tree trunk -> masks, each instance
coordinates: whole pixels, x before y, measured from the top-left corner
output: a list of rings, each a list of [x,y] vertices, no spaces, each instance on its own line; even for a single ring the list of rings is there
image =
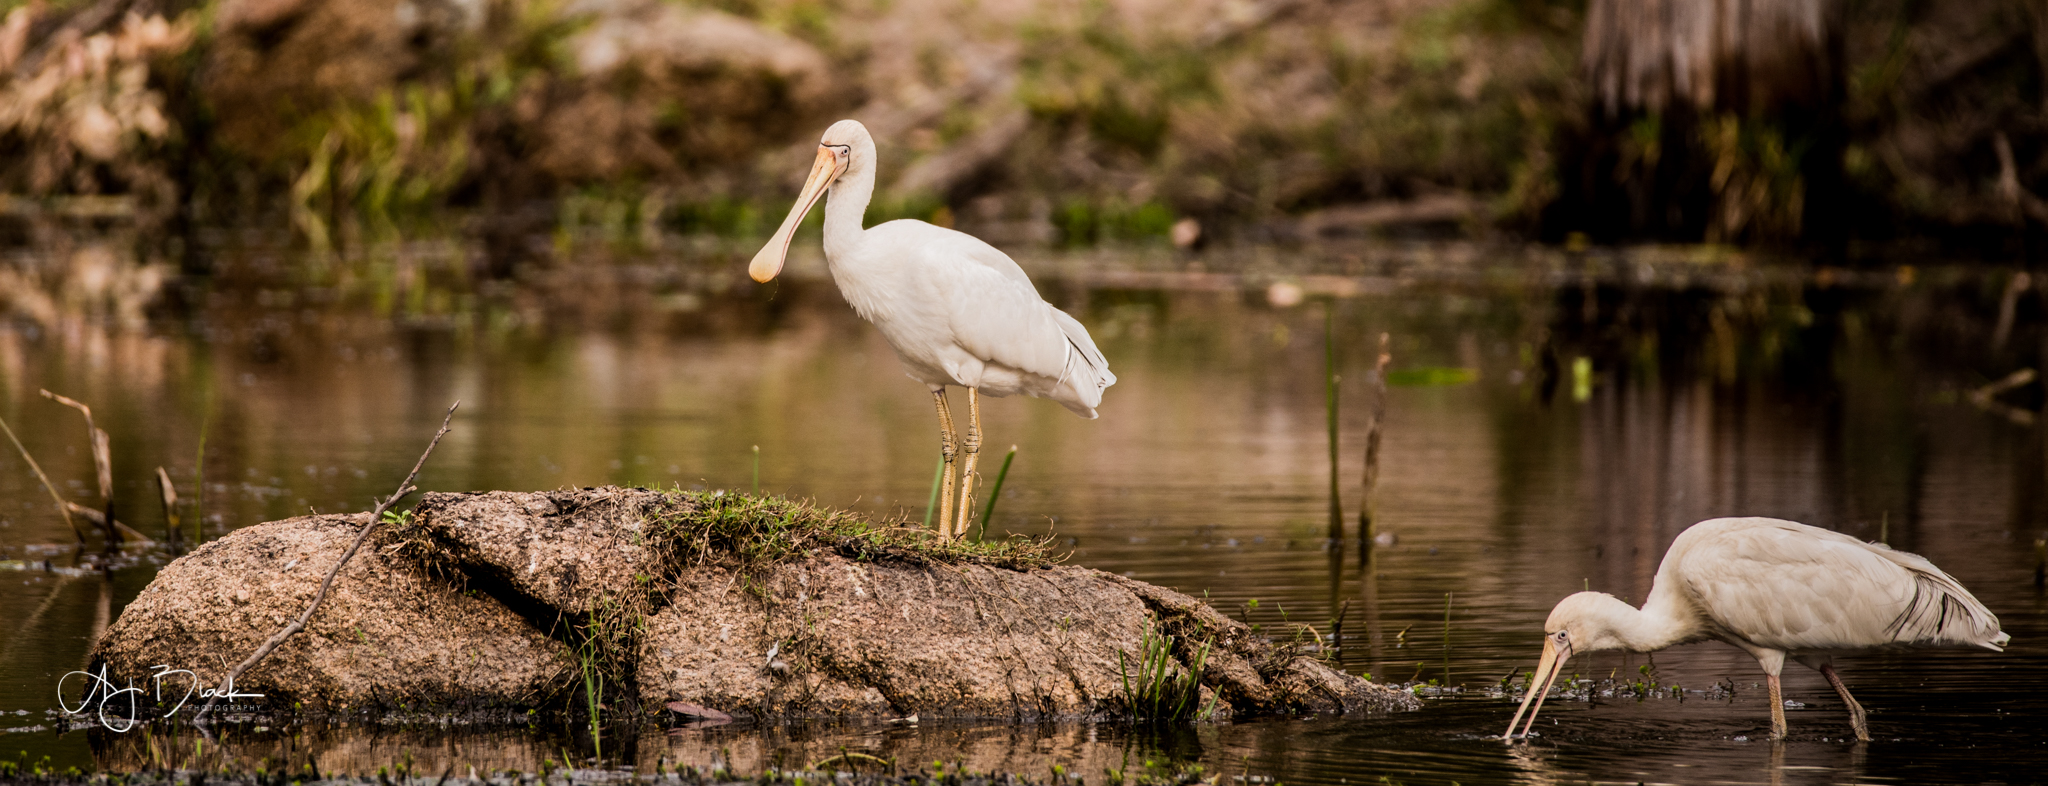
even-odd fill
[[[1661,112],[1682,104],[1701,112],[1731,111],[1763,114],[1828,105],[1839,101],[1840,66],[1839,17],[1834,0],[1594,0],[1589,5],[1581,66],[1594,91],[1600,110],[1613,117],[1634,110]]]
[[[1650,238],[1684,241],[1831,240],[1840,233],[1843,75],[1841,16],[1838,0],[1592,0],[1588,8],[1580,65],[1591,96],[1584,136],[1564,140],[1564,197],[1551,217],[1554,230],[1587,232],[1605,239]]]

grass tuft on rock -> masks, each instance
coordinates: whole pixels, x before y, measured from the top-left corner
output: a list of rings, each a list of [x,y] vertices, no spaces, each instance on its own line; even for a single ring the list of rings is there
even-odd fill
[[[924,563],[980,564],[1013,569],[1047,567],[1058,562],[1050,537],[1036,538],[1019,536],[996,540],[938,540],[934,532],[906,518],[876,522],[852,513],[773,496],[759,496],[723,491],[675,491],[664,492],[670,506],[656,517],[662,535],[673,540],[684,562],[707,563],[722,562],[745,568],[766,567],[795,560],[820,551],[833,551],[855,560]]]
[[[1165,724],[1213,718],[1218,694],[1212,693],[1206,707],[1200,701],[1204,667],[1213,644],[1207,640],[1199,644],[1185,667],[1175,658],[1177,638],[1147,629],[1142,639],[1138,660],[1134,663],[1127,660],[1124,652],[1118,652],[1126,705],[1134,721],[1141,723]]]

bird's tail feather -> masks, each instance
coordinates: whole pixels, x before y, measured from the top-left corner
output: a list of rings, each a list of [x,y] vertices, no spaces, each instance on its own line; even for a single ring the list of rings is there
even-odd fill
[[[1955,644],[1976,646],[2000,652],[2011,637],[2001,631],[1998,618],[1954,579],[1918,555],[1886,550],[1886,555],[1913,573],[1915,580],[1913,594],[1906,607],[1889,625],[1886,632],[1897,643]]]
[[[1093,409],[1100,404],[1103,391],[1116,382],[1116,376],[1109,370],[1107,361],[1082,325],[1068,314],[1055,308],[1051,312],[1067,343],[1065,350],[1062,372],[1055,386],[1065,393],[1054,397],[1065,402],[1069,395],[1074,401],[1069,406],[1079,412],[1086,408],[1085,416],[1093,417]]]

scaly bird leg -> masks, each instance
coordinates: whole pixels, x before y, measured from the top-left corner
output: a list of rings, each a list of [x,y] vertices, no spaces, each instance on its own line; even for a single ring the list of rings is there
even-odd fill
[[[1775,741],[1781,741],[1785,739],[1788,729],[1784,711],[1781,689],[1780,676],[1775,673],[1767,673],[1772,724],[1771,739]]]
[[[933,392],[941,428],[941,446],[943,463],[938,522],[938,534],[941,541],[949,539],[952,519],[956,433],[943,386],[934,388]]]
[[[953,538],[963,537],[969,530],[969,524],[972,517],[972,494],[981,439],[979,419],[978,389],[968,386],[967,393],[970,421],[963,445],[963,459],[960,483],[960,493],[958,509],[958,522],[953,531]]]
[[[1865,712],[1858,701],[1854,699],[1832,666],[1831,662],[1824,662],[1819,669],[1843,700],[1851,717],[1852,725],[1858,741],[1866,742],[1870,741]]]

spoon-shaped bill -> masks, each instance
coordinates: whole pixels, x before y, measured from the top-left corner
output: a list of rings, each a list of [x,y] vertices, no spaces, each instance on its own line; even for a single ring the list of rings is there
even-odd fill
[[[776,232],[752,260],[749,267],[750,278],[758,282],[766,282],[774,278],[782,269],[795,229],[826,190],[845,170],[846,162],[830,148],[821,145],[812,170],[793,208]]]
[[[1545,696],[1571,654],[1570,645],[1566,644],[1561,647],[1550,637],[1546,637],[1538,667],[1531,675],[1528,685],[1529,690],[1502,739],[1512,739],[1516,738],[1515,727],[1525,712],[1529,710],[1529,721],[1523,728],[1522,736],[1526,736],[1540,710]],[[1536,705],[1531,711],[1531,701]]]

